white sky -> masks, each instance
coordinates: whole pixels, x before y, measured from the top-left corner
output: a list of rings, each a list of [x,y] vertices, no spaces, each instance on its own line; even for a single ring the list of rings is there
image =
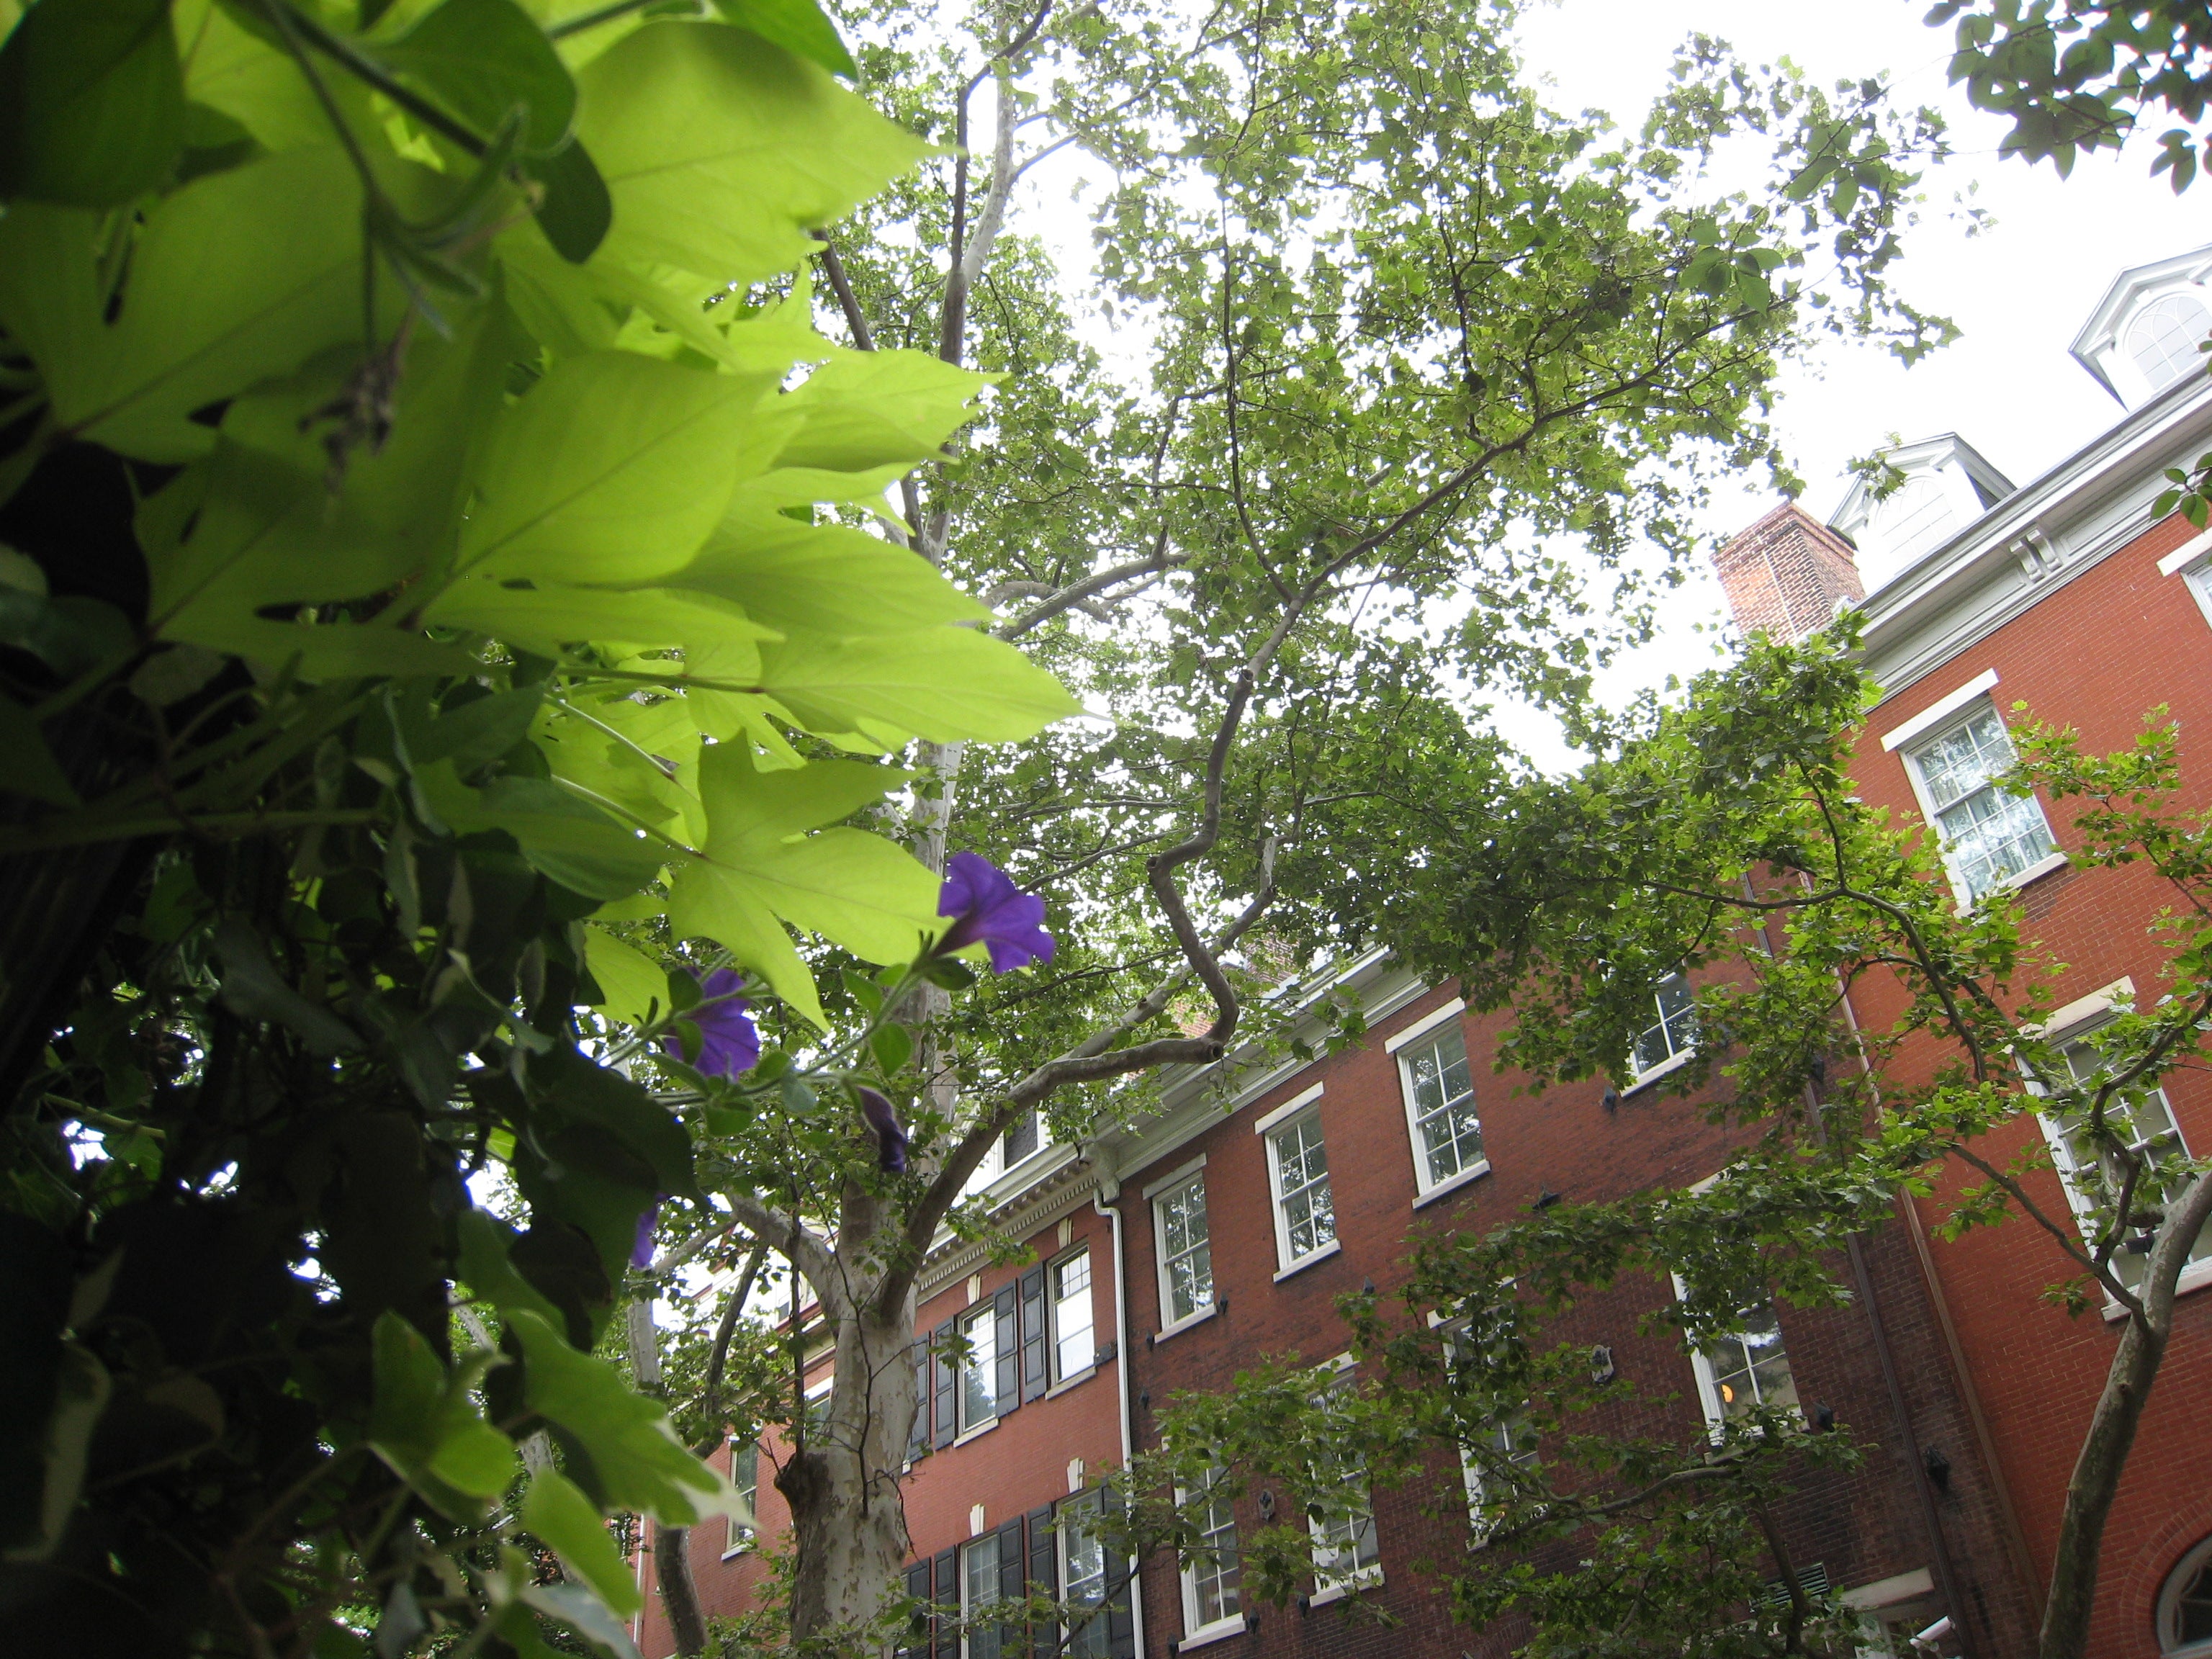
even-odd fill
[[[1923,25],[1928,0],[1559,0],[1529,12],[1522,31],[1529,68],[1555,82],[1555,107],[1604,109],[1630,126],[1663,86],[1674,47],[1693,31],[1719,36],[1754,63],[1786,57],[1818,83],[1887,73],[1901,102],[1936,104],[1949,119],[1957,159],[1927,178],[1926,222],[1891,270],[1905,298],[1960,325],[1963,337],[1908,370],[1879,349],[1835,343],[1785,380],[1775,427],[1807,490],[1802,504],[1824,519],[1844,494],[1845,461],[1875,449],[1893,431],[1906,441],[1956,430],[2018,485],[2029,482],[2114,422],[2120,407],[2065,354],[2068,343],[2118,270],[2212,240],[2212,178],[2180,198],[2148,173],[2149,145],[2082,163],[2063,182],[2051,167],[1996,155],[2006,124],[1975,111],[1945,81],[1949,33]],[[1711,663],[1724,608],[1717,582],[1702,565],[1692,580],[1664,600],[1662,636],[1607,673],[1600,685],[1610,702]],[[1084,215],[1066,204],[1068,174],[1039,181],[1022,228],[1046,234],[1077,282],[1089,248]],[[1555,767],[1573,762],[1548,719],[1501,707],[1498,718],[1539,760]],[[1778,500],[1753,478],[1741,493],[1717,497],[1707,532],[1720,538],[1756,520]],[[1966,191],[1996,222],[1976,236],[1947,209]],[[1892,573],[1868,568],[1869,587]]]

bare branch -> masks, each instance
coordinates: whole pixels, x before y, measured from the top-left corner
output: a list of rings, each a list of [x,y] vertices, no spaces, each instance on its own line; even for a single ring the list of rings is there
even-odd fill
[[[838,1270],[830,1242],[810,1231],[796,1215],[780,1214],[748,1192],[729,1191],[721,1194],[729,1201],[734,1220],[746,1228],[757,1240],[767,1242],[784,1254],[819,1296],[827,1298],[837,1291]]]
[[[1163,528],[1152,553],[1143,558],[1099,570],[1054,592],[1048,588],[1044,602],[994,630],[1000,639],[1014,640],[1057,615],[1123,581],[1160,574],[1189,564],[1191,556],[1166,553],[1167,533]]]

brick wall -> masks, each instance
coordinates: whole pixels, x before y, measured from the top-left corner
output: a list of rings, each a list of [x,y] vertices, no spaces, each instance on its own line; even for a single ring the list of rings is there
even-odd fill
[[[2194,532],[2175,517],[2050,593],[2038,605],[1911,684],[1893,688],[1870,716],[1853,771],[1866,799],[1907,818],[1918,814],[1901,753],[1884,753],[1875,739],[1987,669],[1999,675],[1990,696],[2002,712],[2024,701],[2033,718],[2076,727],[2092,752],[2130,744],[2147,711],[2163,703],[2179,722],[2187,806],[2212,803],[2212,630],[2178,576],[2160,576],[2155,562]],[[2073,1319],[2039,1299],[2045,1285],[2069,1276],[2064,1257],[2024,1218],[1933,1249],[1937,1271],[2039,1582],[2051,1571],[2063,1492],[2117,1341],[2117,1329],[2094,1313]],[[2212,1289],[2181,1299],[2172,1340],[2106,1534],[2090,1659],[2152,1659],[2159,1651],[2152,1623],[2154,1598],[2174,1559],[2212,1529]],[[2146,926],[2169,896],[2139,867],[2111,871],[2058,870],[2026,889],[2027,934],[2067,966],[2057,999],[2062,1003],[2129,975],[2144,1000],[2158,995],[2160,952]],[[2212,1085],[2199,1073],[2170,1079],[2166,1093],[2192,1152],[2212,1151]],[[1870,985],[1857,1000],[1862,1021],[1886,1026],[1899,1012],[1896,988]],[[2041,1138],[2031,1122],[1990,1137],[1984,1153],[2000,1164]],[[2068,1214],[2057,1178],[2045,1170],[2028,1176],[2030,1188],[2053,1215]],[[2062,849],[2079,839],[2045,805]],[[1923,1207],[1931,1221],[1944,1211],[1948,1188]]]
[[[1784,503],[1729,540],[1715,556],[1715,563],[1737,623],[1745,634],[1765,632],[1791,639],[1802,638],[1833,621],[1838,600],[1858,601],[1865,592],[1849,544],[1792,503]]]

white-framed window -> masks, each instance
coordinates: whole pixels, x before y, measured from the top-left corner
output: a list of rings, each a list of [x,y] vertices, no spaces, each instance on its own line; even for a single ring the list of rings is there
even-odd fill
[[[2206,360],[2199,348],[2212,329],[2212,313],[2194,296],[2178,293],[2164,295],[2141,308],[2127,330],[2125,347],[2140,373],[2154,391],[2162,389],[2194,370],[2201,373]]]
[[[1540,1462],[1538,1435],[1523,1416],[1516,1413],[1486,1425],[1472,1443],[1461,1445],[1460,1455],[1471,1523],[1479,1539],[1487,1534],[1491,1525],[1485,1515],[1485,1505],[1508,1495],[1519,1472],[1533,1471]]]
[[[1314,1105],[1270,1129],[1267,1136],[1279,1258],[1285,1270],[1335,1244],[1336,1231],[1317,1101]]]
[[[1060,1651],[1066,1659],[1106,1659],[1110,1635],[1105,1608],[1108,1596],[1108,1560],[1104,1541],[1094,1522],[1099,1510],[1099,1498],[1093,1492],[1064,1501],[1056,1510],[1055,1525],[1059,1549],[1062,1600],[1067,1617]]]
[[[1638,1036],[1632,1054],[1635,1081],[1642,1081],[1694,1053],[1697,1034],[1694,997],[1686,978],[1678,972],[1668,975],[1653,991],[1654,1021]]]
[[[1211,1468],[1198,1490],[1178,1494],[1185,1504],[1194,1505],[1198,1534],[1180,1562],[1185,1640],[1210,1634],[1242,1623],[1241,1569],[1233,1507],[1224,1489],[1228,1472],[1218,1463]]]
[[[1215,1301],[1205,1179],[1202,1169],[1154,1194],[1152,1200],[1163,1326],[1176,1327],[1212,1308]]]
[[[2050,864],[2058,853],[2039,802],[2033,795],[2014,796],[1994,781],[2013,766],[2015,757],[2004,722],[1991,702],[1979,697],[1931,734],[1916,738],[1906,752],[1908,769],[1928,819],[1941,838],[1943,857],[1961,896],[1968,903]]]
[[[2098,1146],[2092,1139],[2084,1113],[2040,1114],[2038,1118],[2084,1240],[2094,1243],[2106,1226],[2125,1176],[2119,1148]],[[2106,1107],[2106,1121],[2129,1153],[2143,1161],[2147,1175],[2170,1162],[2191,1157],[2162,1086],[2116,1091]],[[2061,1049],[2073,1084],[2094,1087],[2100,1079],[2104,1061],[2092,1029],[2075,1036]],[[2145,1230],[2124,1243],[2111,1259],[2116,1273],[2132,1289],[2141,1285],[2153,1235]],[[2212,1279],[2212,1223],[2208,1223],[2191,1249],[2179,1285],[2185,1290]],[[2132,1203],[2148,1209],[2157,1207],[2167,1195],[2164,1182],[2140,1176]]]
[[[731,1481],[744,1501],[745,1519],[741,1521],[734,1515],[729,1516],[725,1556],[737,1553],[750,1547],[757,1535],[757,1524],[755,1511],[758,1484],[759,1445],[757,1441],[731,1441]]]
[[[960,1361],[957,1382],[957,1428],[962,1434],[995,1419],[998,1414],[996,1391],[997,1334],[995,1308],[988,1299],[961,1316],[958,1327],[964,1351]]]
[[[1396,1054],[1416,1168],[1417,1183],[1424,1193],[1455,1179],[1487,1168],[1464,1036],[1456,1018],[1398,1049]]]
[[[2212,1537],[2206,1537],[2184,1554],[2166,1577],[2157,1606],[2157,1632],[2163,1659],[2212,1659]]]
[[[1692,1358],[1705,1418],[1717,1434],[1723,1425],[1761,1407],[1796,1409],[1798,1406],[1798,1395],[1779,1321],[1770,1302],[1744,1310],[1739,1328],[1693,1352]],[[1677,1276],[1678,1295],[1685,1288]]]
[[[2161,576],[2179,576],[2206,620],[2212,623],[2212,531],[2201,532],[2159,560],[2157,568]]]
[[[964,1632],[962,1646],[963,1659],[1001,1659],[1003,1626],[989,1620],[990,1610],[1000,1600],[1000,1534],[988,1533],[971,1540],[961,1551],[962,1612]]]
[[[1339,1454],[1314,1469],[1316,1501],[1309,1510],[1308,1523],[1314,1547],[1314,1601],[1334,1597],[1382,1582],[1378,1537],[1366,1470],[1362,1461]],[[1353,1385],[1348,1359],[1340,1359],[1329,1368],[1317,1399],[1348,1395]]]
[[[1054,1261],[1048,1267],[1049,1315],[1053,1347],[1052,1379],[1055,1383],[1089,1370],[1094,1364],[1097,1346],[1094,1338],[1092,1290],[1090,1253],[1086,1247]]]

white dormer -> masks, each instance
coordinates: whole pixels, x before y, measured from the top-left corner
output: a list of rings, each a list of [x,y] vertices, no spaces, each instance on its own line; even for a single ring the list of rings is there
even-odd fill
[[[2014,488],[2008,479],[1956,434],[1944,434],[1884,452],[1883,458],[1905,475],[1905,483],[1879,501],[1865,481],[1855,481],[1827,524],[1853,543],[1869,591],[1962,530]]]
[[[2121,271],[2073,343],[2070,353],[2124,407],[2135,408],[2204,364],[2198,346],[2212,331],[2212,289],[2205,286],[2212,273],[2212,246]]]

